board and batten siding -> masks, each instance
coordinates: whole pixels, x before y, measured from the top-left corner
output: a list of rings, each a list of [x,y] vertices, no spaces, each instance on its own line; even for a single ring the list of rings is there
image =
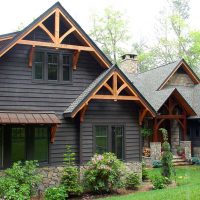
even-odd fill
[[[88,161],[94,153],[94,129],[93,131],[95,125],[124,125],[125,133],[125,162],[134,161],[140,161],[141,157],[141,138],[139,133],[138,110],[137,105],[132,102],[124,101],[101,100],[93,100],[88,104],[88,108],[85,114],[84,119],[80,126],[80,161],[82,164]]]
[[[72,82],[64,84],[62,83],[39,82],[32,80],[32,69],[28,67],[28,62],[30,46],[20,45],[16,45],[0,59],[0,110],[9,110],[46,111],[54,111],[61,120],[62,123],[57,130],[54,144],[50,144],[50,164],[54,165],[62,163],[66,145],[71,145],[73,150],[77,154],[77,158],[79,158],[79,124],[75,120],[63,118],[63,112],[103,70],[103,69],[89,53],[81,51],[76,70],[72,72]]]

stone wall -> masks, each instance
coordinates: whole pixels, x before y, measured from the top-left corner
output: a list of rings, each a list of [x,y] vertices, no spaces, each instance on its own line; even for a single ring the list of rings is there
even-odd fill
[[[185,151],[185,156],[186,160],[190,161],[191,159],[191,141],[180,141],[180,145]]]
[[[173,155],[177,155],[177,146],[181,145],[180,144],[180,127],[179,123],[175,120],[172,120],[171,123],[171,148]]]
[[[128,171],[138,174],[139,178],[140,178],[140,182],[142,182],[142,164],[143,163],[134,161],[132,162],[125,163],[126,167],[126,171]]]
[[[64,167],[62,166],[47,166],[49,167],[45,167],[39,168],[39,172],[42,176],[42,182],[40,186],[40,190],[44,190],[45,188],[57,185],[59,185],[61,178]]]
[[[151,142],[150,144],[151,154],[151,158],[152,162],[154,160],[160,160],[161,158],[161,142]]]

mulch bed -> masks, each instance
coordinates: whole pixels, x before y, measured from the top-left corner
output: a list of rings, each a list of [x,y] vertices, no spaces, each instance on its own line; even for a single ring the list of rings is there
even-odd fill
[[[99,195],[89,194],[90,193],[84,194],[80,197],[69,198],[72,200],[91,200],[100,198],[104,198],[114,196],[125,195],[132,194],[140,192],[145,192],[149,191],[153,189],[152,183],[149,181],[145,181],[147,182],[143,182],[138,189],[134,190],[120,189],[112,193]],[[167,187],[172,188],[176,187],[176,183],[174,182]],[[33,197],[35,198],[31,198],[31,200],[43,200],[43,198]]]

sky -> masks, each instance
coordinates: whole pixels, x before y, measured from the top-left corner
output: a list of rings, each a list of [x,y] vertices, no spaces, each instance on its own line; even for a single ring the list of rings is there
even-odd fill
[[[128,20],[129,24],[130,32],[134,42],[147,39],[148,40],[152,38],[155,33],[156,20],[159,15],[159,11],[163,9],[166,0],[60,0],[60,2],[63,6],[70,14],[80,25],[84,30],[88,33],[91,27],[91,18],[92,14],[101,14],[106,7],[111,6],[114,8],[123,12]],[[1,2],[0,19],[0,34],[3,34],[15,31],[20,27],[26,26],[41,14],[55,3],[58,1],[54,0],[7,0]],[[190,22],[190,26],[196,29],[200,29],[200,11],[199,13],[200,1],[198,0],[190,0],[191,11]]]

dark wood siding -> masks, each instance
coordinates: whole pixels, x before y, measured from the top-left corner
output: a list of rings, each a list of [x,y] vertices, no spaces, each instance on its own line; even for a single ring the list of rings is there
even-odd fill
[[[188,138],[186,139],[191,140],[192,147],[200,147],[200,121],[198,119],[194,119],[192,120],[188,120],[188,129],[187,134],[188,132]]]
[[[119,125],[124,125],[125,129],[125,157],[126,161],[139,161],[141,157],[141,140],[139,132],[138,113],[137,105],[134,104],[127,101],[120,101],[116,102],[107,100],[102,101],[98,100],[94,101],[89,102],[88,109],[85,114],[84,120],[80,126],[80,135],[81,133],[80,142],[80,159],[81,163],[87,162],[93,154],[93,150],[94,148],[93,143],[94,139],[93,132],[94,125],[102,124]]]
[[[81,93],[100,73],[102,69],[89,53],[85,52],[81,52],[78,63],[77,70],[73,71],[72,79],[73,79],[72,83],[66,84],[37,82],[32,80],[32,69],[28,67],[28,59],[30,46],[17,45],[13,48],[0,59],[0,110],[18,110],[51,111],[55,111],[57,115],[61,119],[62,123],[58,128],[56,134],[55,143],[50,145],[50,160],[52,164],[57,164],[62,162],[65,145],[67,144],[71,145],[73,149],[77,154],[77,159],[79,156],[79,123],[77,123],[73,120],[69,119],[65,120],[62,115],[64,111]]]

